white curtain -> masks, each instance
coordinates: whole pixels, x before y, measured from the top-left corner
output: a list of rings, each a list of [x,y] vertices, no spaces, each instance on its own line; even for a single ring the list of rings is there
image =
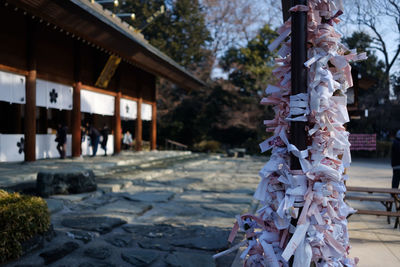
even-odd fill
[[[81,143],[82,151],[82,155],[84,156],[88,155],[92,155],[92,149],[90,139],[91,138],[86,135],[83,138],[82,145]],[[107,148],[107,153],[108,155],[112,155],[114,152],[114,136],[112,135],[108,135]],[[98,148],[97,155],[102,155],[104,154],[104,150],[101,148],[101,144],[99,142]]]
[[[91,113],[95,114],[112,116],[114,115],[115,103],[115,97],[113,96],[108,95],[90,91],[86,90],[81,90],[81,112]]]
[[[25,96],[26,98],[25,91],[25,76],[10,73],[6,72],[0,71],[0,101],[3,101],[11,103],[25,104],[26,101]]]
[[[24,145],[25,147],[24,135],[20,134],[0,134],[0,162],[22,161],[24,160]]]
[[[38,159],[59,158],[60,156],[59,152],[57,150],[57,144],[55,141],[56,135],[54,134],[36,134],[36,159]],[[72,142],[72,137],[69,133],[67,136],[67,151],[66,156],[71,156]]]
[[[141,108],[141,114],[142,120],[149,121],[153,120],[152,119],[152,105],[144,103],[142,103]]]
[[[36,86],[36,105],[42,107],[59,109],[60,110],[72,110],[73,104],[73,87],[45,80],[37,79]]]
[[[120,103],[120,114],[121,118],[125,119],[129,119],[134,120],[137,118],[137,102],[135,101],[129,100],[127,99],[121,98]]]

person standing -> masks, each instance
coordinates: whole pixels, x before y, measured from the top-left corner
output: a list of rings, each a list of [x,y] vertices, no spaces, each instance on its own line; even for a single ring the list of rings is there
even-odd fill
[[[128,149],[128,150],[130,149],[133,142],[132,136],[129,131],[125,131],[127,132],[123,135],[123,141],[124,149]]]
[[[58,124],[57,132],[55,141],[57,142],[57,149],[60,155],[61,160],[62,159],[65,159],[66,155],[66,150],[67,132],[67,128],[61,124]]]
[[[400,180],[400,130],[398,130],[392,145],[391,158],[391,164],[393,169],[392,188],[396,188],[396,190],[399,186]]]
[[[98,130],[92,125],[89,125],[89,127],[87,127],[88,131],[88,136],[90,137],[92,149],[92,157],[96,156],[97,151],[100,139],[100,134]]]
[[[102,140],[101,143],[101,148],[105,151],[104,156],[107,156],[107,148],[108,136],[110,132],[110,130],[106,124],[104,124],[103,129],[101,131]]]

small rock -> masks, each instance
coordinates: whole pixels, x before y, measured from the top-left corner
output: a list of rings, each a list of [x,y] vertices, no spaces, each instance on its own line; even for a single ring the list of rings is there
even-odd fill
[[[108,247],[102,246],[96,246],[98,247],[93,247],[89,248],[84,251],[84,255],[85,255],[92,258],[103,260],[111,256],[111,251]]]
[[[44,247],[44,243],[45,237],[42,235],[37,234],[28,240],[21,243],[22,249],[22,254],[24,255],[35,250],[40,249]]]
[[[148,266],[152,263],[159,257],[159,253],[155,251],[139,250],[129,250],[131,251],[124,252],[121,254],[121,258],[125,261],[133,265],[134,266]]]
[[[131,236],[124,234],[115,234],[117,235],[110,236],[105,239],[105,241],[117,247],[123,248],[121,247],[129,247],[133,240]]]
[[[79,267],[116,267],[116,265],[106,262],[84,262],[80,264],[79,263]]]
[[[53,214],[57,212],[62,210],[64,207],[63,201],[62,200],[52,199],[45,199],[47,203],[48,209],[51,214]]]
[[[210,210],[220,212],[225,214],[230,217],[234,217],[237,214],[243,214],[249,206],[248,204],[217,204],[213,203],[215,204],[202,204],[201,207],[207,210]]]
[[[85,244],[91,241],[95,235],[95,234],[89,232],[81,231],[70,231],[66,233],[68,237],[70,237],[77,240],[83,241]]]
[[[114,228],[127,223],[126,221],[119,218],[115,218],[106,216],[100,216],[82,215],[78,215],[62,220],[61,224],[66,227],[84,230],[91,231],[99,232],[100,234],[104,234],[110,232]]]
[[[132,203],[132,201],[124,200],[118,200],[118,201],[108,204],[102,206],[95,210],[99,213],[125,213],[139,215],[150,209],[151,209],[152,206],[148,204],[142,203]]]
[[[159,238],[160,239],[151,239],[148,238],[138,241],[138,244],[141,248],[146,249],[153,249],[163,251],[169,251],[172,249],[174,249],[170,244],[168,240]]]
[[[41,267],[41,265],[37,265],[25,264],[19,264],[17,265],[12,266],[15,267]]]
[[[227,241],[226,237],[222,238],[219,238],[215,237],[215,238],[208,236],[199,236],[197,237],[192,237],[184,238],[173,240],[172,239],[171,244],[178,247],[182,247],[194,249],[209,250],[209,251],[222,250],[226,248],[227,248]]]
[[[60,259],[69,254],[78,248],[79,248],[79,244],[75,242],[66,242],[60,247],[54,249],[48,250],[44,252],[39,255],[40,257],[44,258],[45,264],[46,265],[56,261]]]
[[[133,194],[126,193],[122,195],[127,199],[134,201],[149,202],[166,202],[170,200],[174,196],[174,192],[151,191],[144,191],[146,192],[141,192]]]
[[[174,253],[168,255],[165,260],[165,261],[169,266],[180,267],[203,267],[205,266],[210,267],[214,267],[216,266],[214,261],[212,257],[212,255],[195,253],[181,252],[172,252]]]

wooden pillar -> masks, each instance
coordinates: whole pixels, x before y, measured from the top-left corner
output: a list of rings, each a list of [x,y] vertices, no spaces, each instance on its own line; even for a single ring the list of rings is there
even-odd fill
[[[82,87],[81,76],[81,50],[79,41],[75,41],[74,46],[74,78],[75,82],[73,88],[73,103],[71,124],[72,140],[72,158],[80,157],[82,153],[81,148],[81,119],[82,121],[81,114],[81,91]]]
[[[27,65],[28,73],[26,77],[26,93],[25,116],[25,131],[24,129],[25,142],[24,147],[25,161],[36,161],[36,152],[35,154],[36,146],[36,79],[37,75],[36,66],[36,60],[35,47],[36,43],[35,36],[35,26],[33,21],[29,18],[27,18]]]
[[[155,101],[152,105],[152,114],[151,131],[151,136],[150,134],[151,140],[151,150],[156,150],[157,148],[157,104]]]
[[[81,93],[82,84],[79,80],[78,82],[75,82],[73,89],[73,99],[72,120],[72,157],[80,157],[81,155],[81,109],[80,111],[81,103],[81,98],[80,91]]]
[[[140,96],[137,102],[137,115],[135,131],[135,150],[137,151],[141,151],[142,149],[142,122],[141,113],[142,101],[142,97]]]
[[[122,137],[121,130],[121,126],[120,107],[120,102],[122,93],[121,92],[117,92],[117,94],[115,98],[115,111],[114,118],[114,153],[115,155],[120,153],[121,151],[121,141]]]

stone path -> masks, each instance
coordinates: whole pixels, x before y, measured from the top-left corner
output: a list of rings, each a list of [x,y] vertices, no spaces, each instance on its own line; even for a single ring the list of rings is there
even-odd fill
[[[392,224],[387,224],[386,217],[369,215],[355,215],[350,216],[348,225],[350,234],[350,243],[353,247],[350,251],[350,256],[360,258],[359,267],[374,267],[379,266],[392,267],[396,267],[400,266],[400,229],[393,229],[394,224],[392,219]],[[355,160],[349,169],[348,173],[350,178],[347,184],[351,186],[357,186],[391,188],[392,169],[389,162],[377,161],[373,160]],[[352,207],[356,209],[375,209],[384,210],[383,205],[379,203],[354,201],[349,201]]]
[[[0,165],[0,188],[26,182],[36,181],[36,176],[39,171],[48,170],[46,171],[65,169],[89,169],[93,170],[96,176],[102,176],[105,172],[112,174],[113,170],[121,171],[123,169],[145,168],[155,163],[164,163],[171,159],[175,161],[180,158],[189,158],[193,156],[198,156],[188,151],[162,151],[140,152],[123,151],[122,153],[117,156],[105,156],[87,157],[74,159],[68,158],[63,160],[59,159],[52,159],[40,160],[30,163],[22,162],[9,163],[1,162]]]
[[[234,216],[248,210],[252,203],[252,195],[259,181],[258,171],[266,160],[262,158],[247,158],[235,159],[216,156],[204,156],[200,158],[172,163],[160,162],[151,168],[136,168],[134,164],[116,165],[97,171],[99,188],[96,192],[69,196],[53,196],[46,200],[52,213],[52,222],[56,235],[49,241],[45,241],[42,249],[34,251],[15,262],[9,263],[5,266],[69,266],[87,267],[92,266],[186,266],[190,267],[231,266],[235,253],[224,257],[215,262],[212,255],[227,248],[227,238],[235,219]],[[236,242],[241,239],[238,235]]]
[[[213,156],[167,154],[164,161],[162,153],[148,154],[144,153],[139,155],[139,159],[126,156],[125,161],[120,158],[101,159],[88,159],[89,163],[72,161],[53,161],[36,163],[46,167],[89,166],[95,169],[99,189],[92,193],[65,196],[59,195],[46,199],[52,214],[55,236],[44,241],[43,248],[33,251],[16,262],[9,263],[4,266],[42,266],[46,263],[50,266],[78,266],[82,267],[101,266],[241,266],[237,254],[233,253],[214,262],[210,256],[227,248],[226,240],[234,220],[234,216],[247,210],[252,206],[252,195],[259,181],[258,171],[267,159],[251,157],[236,159]],[[360,257],[359,267],[380,266],[391,267],[400,266],[400,231],[393,229],[393,224],[387,225],[385,217],[353,215],[349,220],[349,229],[352,248],[350,255]],[[360,186],[389,187],[391,179],[391,169],[388,163],[371,160],[359,161],[355,160],[348,172],[350,177],[347,185]],[[0,182],[6,173],[22,177],[25,171],[29,173],[36,171],[28,168],[14,170],[4,163],[0,168]],[[356,208],[374,208],[374,203],[361,202],[350,202]],[[240,235],[235,242],[240,242]]]

